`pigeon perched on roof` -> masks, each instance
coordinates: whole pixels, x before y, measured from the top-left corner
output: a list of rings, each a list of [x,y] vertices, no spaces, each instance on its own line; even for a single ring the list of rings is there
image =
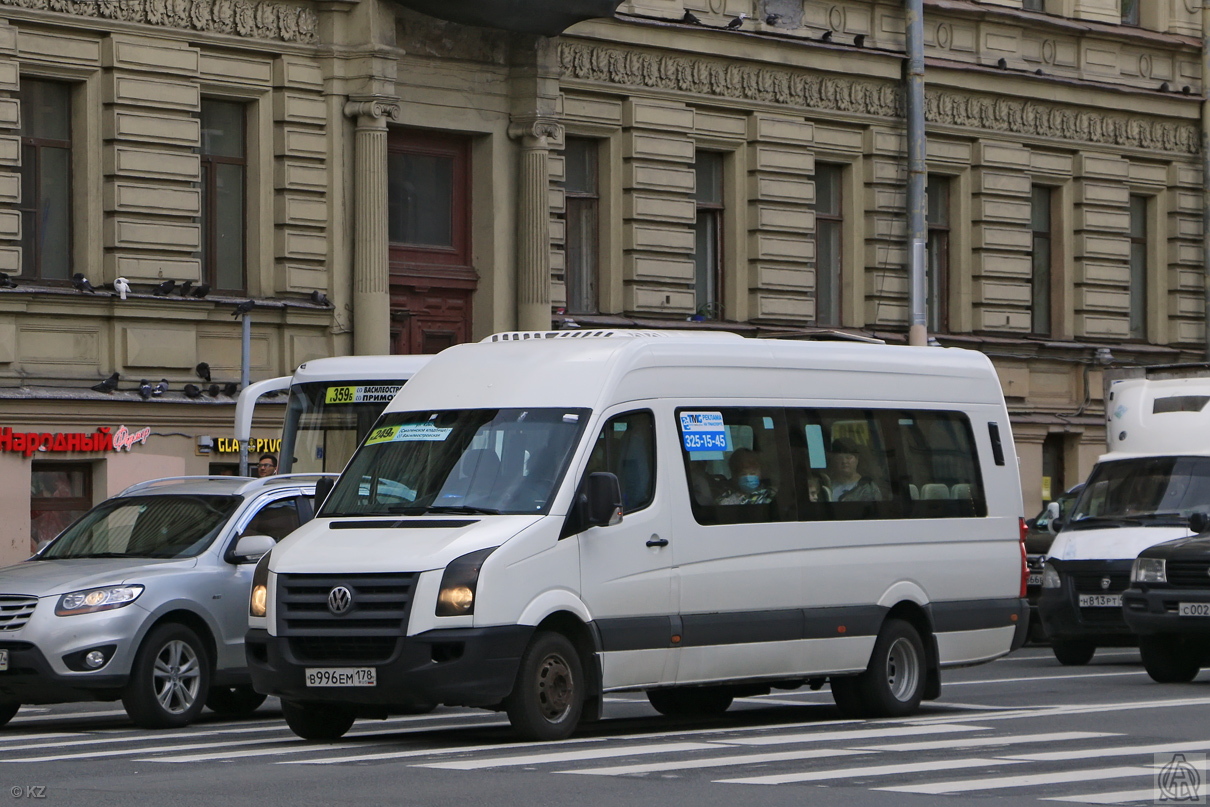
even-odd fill
[[[211,288],[208,283],[203,282],[192,290],[190,296],[197,299],[205,298],[208,294]]]
[[[726,30],[736,30],[742,27],[743,23],[749,16],[745,13],[741,12],[737,17],[733,19],[724,26]]]
[[[126,278],[122,277],[119,277],[114,280],[113,286],[121,300],[126,300],[127,296],[130,291],[130,285]]]
[[[112,394],[117,387],[120,376],[119,372],[114,372],[108,378],[90,388],[94,391],[108,394]]]
[[[165,379],[161,379],[161,381],[155,384],[152,389],[152,395],[156,397],[162,396],[164,392],[166,392],[169,387],[169,382]]]
[[[252,311],[255,307],[256,303],[252,300],[248,300],[237,305],[232,314],[233,318],[238,318]]]
[[[152,293],[156,296],[167,296],[172,292],[175,286],[175,280],[170,279],[164,281],[157,286],[155,288]]]
[[[73,285],[78,291],[95,294],[97,292],[86,276],[82,273],[74,273],[72,280]]]
[[[202,395],[202,390],[198,385],[190,384],[186,384],[183,389],[185,396],[191,399],[196,399]]]
[[[206,362],[200,362],[195,368],[196,375],[201,379],[207,382],[211,382],[211,370],[210,365]]]
[[[152,386],[148,380],[144,379],[140,382],[138,389],[139,396],[146,400],[150,398],[153,390]]]

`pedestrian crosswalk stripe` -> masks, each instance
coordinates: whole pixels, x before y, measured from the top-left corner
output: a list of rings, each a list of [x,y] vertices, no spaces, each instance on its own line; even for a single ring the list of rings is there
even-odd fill
[[[568,762],[624,756],[635,756],[656,753],[666,753],[718,749],[715,744],[683,742],[570,751],[563,751],[507,757],[491,757],[478,759],[449,761],[417,764],[416,767],[456,770],[470,770]]]
[[[1096,805],[1104,805],[1123,804],[1146,801],[1151,802],[1157,801],[1159,794],[1154,787],[1146,790],[1137,790],[1050,797],[1044,797],[1040,800],[1067,802]],[[1203,784],[1196,795],[1203,800],[1207,797],[1207,787]]]
[[[852,756],[870,753],[866,751],[843,749],[809,749],[800,751],[775,752],[699,759],[683,760],[655,763],[644,763],[632,765],[557,771],[556,773],[585,775],[616,776],[631,774],[684,770],[777,762]]]
[[[799,733],[793,734],[729,739],[724,742],[731,744],[759,746],[808,742],[845,742],[872,738],[906,736],[921,736],[987,730],[983,727],[961,724],[937,724],[925,726],[899,724],[894,726],[883,728]]]
[[[720,783],[775,785],[790,783],[834,780],[896,775],[970,768],[1022,764],[1015,760],[968,758],[964,759],[882,765],[779,774],[731,779],[715,780]]]
[[[1123,736],[1118,733],[1078,731],[1023,735],[1003,735],[987,737],[958,739],[950,738],[944,740],[891,744],[853,746],[868,751],[895,752],[941,750],[955,750],[978,747],[1031,743],[1041,743]]]
[[[970,791],[1029,787],[1041,785],[1068,783],[1154,775],[1154,769],[1145,767],[1117,767],[1004,777],[977,779],[888,787],[874,789],[896,792],[936,795],[966,792]]]
[[[1210,749],[1210,741],[1184,741],[1180,742],[1120,747],[1075,751],[1059,751],[1027,754],[1009,757],[1026,761],[1059,761],[1085,759],[1112,756],[1147,755],[1161,753],[1172,753],[1188,751],[1201,751]]]

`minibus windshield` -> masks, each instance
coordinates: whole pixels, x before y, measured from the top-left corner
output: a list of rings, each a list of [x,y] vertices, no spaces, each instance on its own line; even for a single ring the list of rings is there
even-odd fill
[[[588,409],[548,408],[517,408],[388,413],[371,431],[337,483],[320,512],[321,517],[386,515],[409,516],[437,513],[500,514],[546,514],[590,414]]]
[[[1144,457],[1101,463],[1095,468],[1079,498],[1068,522],[1063,526],[1063,530],[1129,526],[1185,526],[1192,511],[1210,509],[1210,457]]]

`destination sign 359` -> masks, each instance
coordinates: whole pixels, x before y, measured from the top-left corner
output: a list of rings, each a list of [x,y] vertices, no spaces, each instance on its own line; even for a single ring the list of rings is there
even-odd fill
[[[326,389],[325,404],[385,403],[389,403],[402,387],[398,385],[384,385],[382,386],[333,386]]]

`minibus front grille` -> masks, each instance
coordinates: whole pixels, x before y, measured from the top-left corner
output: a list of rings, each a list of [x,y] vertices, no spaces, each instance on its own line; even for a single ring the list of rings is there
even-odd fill
[[[1186,561],[1169,559],[1166,564],[1166,575],[1168,584],[1175,587],[1190,588],[1210,589],[1210,560]]]
[[[1073,584],[1076,592],[1081,593],[1119,593],[1125,591],[1129,586],[1129,571],[1102,573],[1077,573],[1072,575]],[[1109,581],[1107,586],[1103,584],[1107,577]]]
[[[279,636],[287,637],[307,636],[312,637],[398,637],[405,633],[413,594],[418,574],[414,573],[390,574],[284,574],[279,576],[277,592],[277,619]],[[348,590],[348,609],[338,613],[329,605],[330,595],[339,587]]]
[[[22,596],[0,595],[0,632],[16,631],[22,628],[29,620],[32,615],[37,604],[37,598]]]

